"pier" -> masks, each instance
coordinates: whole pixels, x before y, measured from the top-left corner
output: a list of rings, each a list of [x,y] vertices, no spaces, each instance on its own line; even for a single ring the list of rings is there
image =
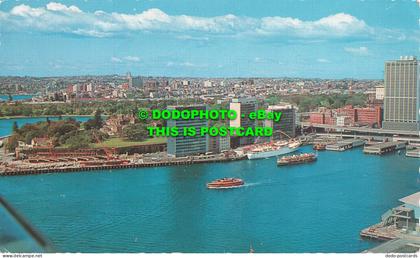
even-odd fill
[[[337,143],[331,144],[326,145],[326,150],[339,151],[344,151],[353,148],[361,146],[365,144],[365,140],[357,139],[350,139],[346,140],[338,141]]]
[[[407,157],[420,158],[420,147],[411,146],[407,146],[406,155]]]
[[[48,166],[38,167],[33,166],[25,167],[7,167],[5,171],[0,172],[0,176],[34,175],[38,174],[55,173],[82,172],[101,170],[119,169],[136,168],[158,167],[167,166],[174,166],[221,162],[228,162],[246,159],[248,157],[244,156],[214,156],[210,157],[206,156],[197,156],[174,159],[156,160],[139,160],[135,162],[117,164],[101,165],[84,165],[77,162],[65,165],[61,164],[54,164],[48,163]]]
[[[406,146],[406,142],[383,142],[385,143],[381,143],[370,145],[368,145],[364,147],[363,152],[367,154],[374,154],[381,155],[387,153],[393,152],[397,150],[404,149]]]

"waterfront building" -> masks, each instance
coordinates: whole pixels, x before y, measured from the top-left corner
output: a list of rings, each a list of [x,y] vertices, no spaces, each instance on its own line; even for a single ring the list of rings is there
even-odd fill
[[[236,119],[230,121],[230,127],[236,127],[251,128],[255,128],[256,124],[256,120],[249,119],[249,114],[256,111],[257,103],[255,98],[240,98],[238,99],[232,99],[230,106],[230,110],[235,110],[237,114]],[[255,137],[251,136],[246,137],[240,137],[236,139],[239,146],[242,146],[252,144],[255,142]]]
[[[294,138],[296,135],[296,114],[295,107],[289,104],[284,104],[280,105],[269,106],[265,112],[280,112],[282,113],[280,121],[276,122],[272,120],[265,120],[264,125],[266,127],[271,127],[273,130],[272,140],[276,140]]]
[[[324,124],[342,126],[364,126],[366,125],[373,128],[380,128],[382,124],[383,116],[383,111],[381,107],[377,106],[362,108],[355,108],[350,105],[340,108],[332,110],[328,109],[322,109],[318,112],[313,112],[309,114],[309,122],[316,124]]]
[[[167,149],[168,155],[178,157],[201,154],[208,152],[208,135],[200,136],[200,131],[202,127],[208,127],[208,120],[198,118],[188,120],[184,120],[180,119],[174,120],[172,119],[167,121],[167,127],[177,127],[179,135],[176,137],[168,137],[167,145]],[[184,110],[207,110],[207,105],[192,105],[190,106],[168,106],[168,111],[177,110],[181,111]],[[188,127],[194,127],[196,132],[195,136],[183,136],[184,128]]]
[[[324,124],[333,125],[335,122],[332,110],[321,108],[321,110],[317,112],[313,112],[309,113],[309,122],[313,124]]]
[[[400,60],[388,61],[385,64],[385,76],[384,80],[385,84],[384,105],[384,117],[383,128],[391,130],[414,131],[419,131],[420,112],[420,84],[419,71],[420,67],[416,58],[411,56],[412,57],[401,57]]]

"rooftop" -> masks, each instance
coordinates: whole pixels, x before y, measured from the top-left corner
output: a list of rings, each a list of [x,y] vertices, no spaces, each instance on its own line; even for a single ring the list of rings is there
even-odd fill
[[[420,192],[418,192],[413,194],[400,199],[398,200],[404,203],[412,205],[418,207],[420,207]]]

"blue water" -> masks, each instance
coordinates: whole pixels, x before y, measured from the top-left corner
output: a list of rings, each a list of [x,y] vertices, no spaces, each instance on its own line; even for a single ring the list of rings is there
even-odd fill
[[[0,137],[2,136],[6,136],[12,134],[12,130],[14,122],[16,121],[19,127],[23,126],[25,124],[29,123],[31,124],[36,123],[40,121],[46,121],[47,117],[35,117],[31,118],[22,118],[4,119],[0,118]],[[71,117],[75,119],[78,121],[84,122],[91,118],[90,117],[76,116]],[[52,116],[48,118],[52,121],[57,120],[60,118]],[[64,116],[61,118],[65,119],[68,117]]]
[[[399,204],[398,199],[418,191],[420,187],[418,174],[419,160],[395,154],[380,156],[364,155],[360,148],[344,152],[320,152],[317,163],[285,167],[277,167],[273,158],[260,160],[172,167],[122,170],[0,178],[1,193],[30,220],[43,234],[49,238],[58,250],[68,252],[248,252],[251,242],[256,252],[359,252],[374,246],[378,243],[359,239],[359,230],[379,221],[381,215]],[[224,190],[208,190],[205,186],[207,182],[222,177],[240,177],[246,181],[246,185],[240,188]],[[309,152],[309,146],[302,149]]]
[[[35,95],[12,95],[13,102],[14,101],[33,99],[31,98]],[[4,100],[7,101],[9,100],[9,96],[7,95],[0,95],[0,100]]]

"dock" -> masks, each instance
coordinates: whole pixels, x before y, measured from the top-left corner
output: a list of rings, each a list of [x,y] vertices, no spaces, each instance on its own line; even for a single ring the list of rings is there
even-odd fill
[[[359,139],[349,139],[345,140],[339,141],[336,143],[326,145],[326,150],[339,151],[344,151],[353,148],[357,147],[362,146],[365,144],[365,140]]]
[[[420,147],[408,146],[407,145],[406,155],[407,157],[420,158]]]
[[[408,236],[401,235],[402,238],[400,238],[394,239],[380,245],[371,249],[365,251],[362,253],[415,253],[419,251],[420,249],[420,237],[415,238]]]
[[[108,171],[112,169],[144,168],[152,167],[173,166],[187,165],[208,163],[225,162],[229,162],[243,160],[247,158],[244,154],[243,156],[217,157],[196,156],[167,160],[141,160],[134,162],[120,164],[84,166],[77,162],[71,163],[60,163],[56,164],[52,163],[43,163],[49,165],[46,166],[37,167],[33,165],[24,167],[7,167],[4,171],[0,171],[0,176],[7,176],[30,175],[54,173],[83,172],[99,170],[104,170]]]
[[[381,155],[387,153],[394,152],[394,151],[406,148],[406,142],[383,142],[385,143],[381,143],[370,145],[366,145],[363,150],[364,153],[369,154],[374,154]]]

